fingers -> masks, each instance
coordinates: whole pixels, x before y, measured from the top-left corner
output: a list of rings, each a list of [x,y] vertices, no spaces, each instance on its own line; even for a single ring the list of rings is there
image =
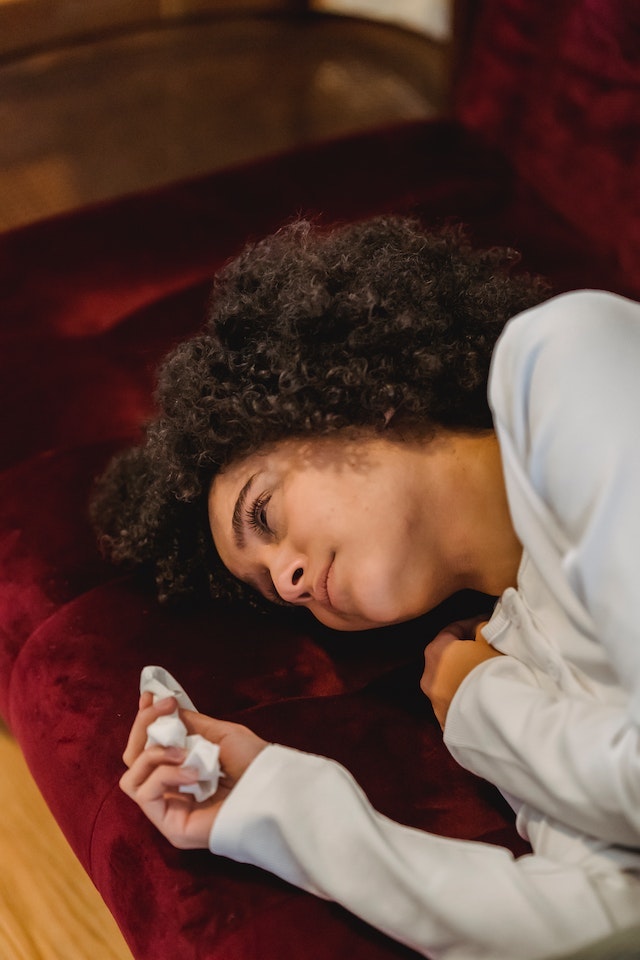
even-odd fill
[[[140,808],[146,816],[174,846],[183,849],[205,847],[213,816],[212,810],[199,810],[192,796],[180,793],[180,786],[197,782],[198,772],[193,768],[184,768],[179,765],[184,761],[185,751],[179,749],[154,746],[144,751],[120,779],[120,787]]]
[[[187,729],[190,734],[199,734],[214,743],[220,743],[222,739],[231,734],[241,731],[248,731],[248,729],[239,724],[227,721],[220,720],[194,711],[186,710],[181,710],[180,715]]]
[[[140,695],[139,702],[139,711],[145,708],[153,703],[153,695],[149,692],[145,692]]]
[[[123,756],[123,760],[126,766],[130,767],[145,749],[147,740],[147,728],[159,717],[173,713],[178,707],[177,701],[172,697],[153,703],[152,694],[144,694],[140,697],[139,710],[131,729]],[[237,724],[219,720],[188,710],[181,710],[180,714],[190,734],[198,733],[214,743],[219,743],[228,735],[242,731],[250,732]]]
[[[178,748],[154,746],[143,751],[121,778],[120,785],[123,791],[140,805],[149,814],[148,806],[163,800],[168,792],[178,792],[179,787],[184,784],[192,784],[198,780],[198,772],[193,768],[185,768],[181,766],[186,756],[186,751]]]
[[[425,668],[419,686],[431,701],[437,718],[443,726],[452,699],[465,678],[478,666],[489,659],[502,656],[480,634],[478,640],[474,642],[453,639],[437,638],[425,649]],[[430,649],[436,643],[435,650]]]
[[[130,767],[136,759],[145,748],[147,737],[147,727],[160,716],[171,714],[178,707],[175,698],[170,697],[153,704],[152,694],[143,694],[140,699],[140,708],[132,726],[123,756],[123,760],[126,766]]]
[[[424,653],[425,662],[434,662],[440,657],[445,649],[452,644],[461,642],[457,636],[444,630],[439,633],[429,642],[425,648]]]
[[[186,751],[171,747],[152,746],[142,752],[120,779],[120,787],[139,807],[152,824],[161,832],[172,845],[180,849],[192,849],[207,848],[210,831],[218,811],[230,790],[221,785],[215,796],[201,803],[196,801],[192,795],[179,792],[181,787],[198,781],[198,771],[194,768],[182,768]]]
[[[470,640],[478,638],[478,631],[488,622],[486,613],[454,622],[448,625],[439,632],[434,639],[444,636],[459,640]]]
[[[133,724],[123,758],[128,769],[120,779],[120,787],[140,808],[148,818],[174,846],[183,849],[207,847],[210,830],[220,807],[239,779],[267,743],[247,728],[241,725],[211,718],[193,711],[180,710],[180,716],[190,734],[199,734],[220,747],[220,760],[223,778],[215,795],[202,803],[196,802],[191,794],[180,793],[180,786],[197,783],[199,774],[196,769],[182,767],[188,751],[179,748],[154,745],[146,747],[148,726],[159,717],[177,710],[176,698],[168,698],[153,705],[152,699],[143,695],[140,699],[140,708]]]
[[[436,639],[442,636],[452,639],[459,640],[463,640],[468,637],[467,630],[467,621],[457,621],[446,626],[436,637]]]
[[[257,756],[268,744],[249,729],[242,725],[216,719],[189,711],[181,711],[181,716],[190,733],[198,733],[220,746],[220,762],[223,773],[230,785],[238,780]]]
[[[136,802],[158,800],[168,782],[194,782],[181,779],[165,770],[163,774],[155,774],[156,768],[169,762],[179,766],[186,755],[184,751],[175,753],[158,753],[164,748],[146,748],[147,738],[147,729],[158,717],[173,713],[177,708],[176,698],[168,698],[154,704],[144,696],[140,698],[140,709],[132,726],[123,759],[131,775],[125,774],[121,782],[122,787]],[[220,763],[226,786],[229,790],[260,752],[267,746],[267,742],[242,725],[209,717],[194,711],[180,710],[180,716],[189,734],[198,734],[220,747]],[[140,788],[149,780],[149,789],[140,794]]]

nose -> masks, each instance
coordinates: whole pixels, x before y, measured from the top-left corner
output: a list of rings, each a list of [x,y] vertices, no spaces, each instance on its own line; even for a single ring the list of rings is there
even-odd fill
[[[291,603],[303,603],[311,598],[311,594],[308,589],[306,569],[306,561],[301,556],[288,561],[279,568],[271,571],[274,585],[280,597],[285,601]]]

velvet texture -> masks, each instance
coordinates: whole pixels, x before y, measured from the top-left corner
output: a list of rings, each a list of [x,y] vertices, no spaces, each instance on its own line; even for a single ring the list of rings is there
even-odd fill
[[[446,835],[501,843],[523,852],[509,812],[495,790],[459,769],[442,746],[439,729],[418,687],[424,645],[444,623],[483,608],[483,598],[462,594],[420,621],[387,631],[339,636],[303,620],[267,618],[213,604],[186,610],[161,609],[144,577],[115,571],[99,558],[86,519],[87,491],[112,452],[139,437],[139,425],[150,412],[153,368],[169,346],[201,325],[211,274],[244,243],[303,211],[332,222],[388,211],[417,213],[432,222],[451,217],[467,221],[479,243],[510,243],[522,249],[527,267],[548,274],[558,291],[588,285],[629,293],[640,292],[640,259],[630,254],[638,239],[637,168],[630,165],[638,144],[632,113],[639,101],[633,5],[617,0],[540,4],[535,0],[486,0],[479,13],[467,71],[461,78],[454,120],[407,125],[322,145],[59,218],[0,237],[0,387],[4,422],[0,461],[0,709],[18,738],[41,790],[76,852],[106,900],[138,960],[168,956],[244,960],[302,956],[316,960],[389,960],[414,955],[331,904],[316,900],[253,868],[171,848],[118,789],[122,751],[136,707],[139,670],[146,663],[160,663],[176,674],[203,712],[245,722],[268,739],[334,757],[351,769],[379,810],[400,821]],[[604,101],[620,105],[613,116],[604,111]],[[570,154],[575,168],[566,182]]]
[[[549,5],[530,0],[481,0],[469,62],[458,90],[457,115],[464,127],[481,133],[484,142],[498,147],[524,181],[534,186],[542,199],[589,239],[602,261],[609,262],[616,287],[638,297],[638,265],[640,261],[640,142],[638,136],[640,121],[640,5],[626,0],[556,0]]]

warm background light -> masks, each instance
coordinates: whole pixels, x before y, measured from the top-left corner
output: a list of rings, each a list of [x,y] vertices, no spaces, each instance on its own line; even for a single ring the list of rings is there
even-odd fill
[[[434,38],[443,40],[449,37],[451,32],[452,6],[451,0],[312,0],[312,7],[321,11],[361,16],[391,22],[417,30],[423,31]]]
[[[389,19],[406,27],[412,12],[414,31],[393,30],[378,22],[317,17],[305,25],[299,17],[239,17],[232,14],[283,12],[302,7],[302,0],[0,0],[0,232],[97,201],[232,165],[269,153],[383,124],[423,119],[441,111],[447,87],[448,48],[437,40],[443,21],[441,0],[389,0],[385,2],[317,2],[314,10]],[[0,721],[0,847],[3,869],[0,878],[0,960],[126,960],[131,956],[105,906],[69,848],[28,773],[17,745]],[[182,16],[207,15],[180,23]]]

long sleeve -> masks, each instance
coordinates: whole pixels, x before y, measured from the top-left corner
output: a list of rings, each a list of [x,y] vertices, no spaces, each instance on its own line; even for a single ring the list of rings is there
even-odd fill
[[[549,683],[534,682],[525,651],[505,645],[497,648],[516,657],[493,660],[472,672],[456,693],[447,720],[444,739],[454,756],[465,766],[548,815],[602,840],[640,848],[640,305],[608,293],[582,292],[559,297],[511,321],[496,350],[491,378],[490,395],[503,458],[509,500],[516,532],[535,560],[567,621],[549,641],[550,660],[539,656],[537,666],[548,674]],[[562,657],[573,677],[554,683],[553,671]],[[508,591],[502,603],[517,605],[517,591]],[[516,610],[514,635],[519,631]]]
[[[271,744],[254,761],[225,802],[210,834],[210,851],[264,868],[322,898],[333,900],[382,931],[435,960],[515,960],[541,957],[606,934],[613,926],[583,864],[560,864],[535,855],[516,860],[505,848],[437,837],[393,822],[375,811],[349,773],[334,761]]]
[[[511,656],[492,660],[478,668],[465,680],[454,699],[445,726],[445,741],[452,754],[462,765],[498,786],[502,791],[576,830],[609,843],[640,848],[640,739],[638,729],[623,708],[571,697],[559,697],[532,684],[529,668]]]

